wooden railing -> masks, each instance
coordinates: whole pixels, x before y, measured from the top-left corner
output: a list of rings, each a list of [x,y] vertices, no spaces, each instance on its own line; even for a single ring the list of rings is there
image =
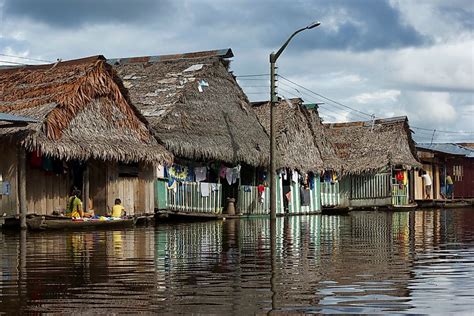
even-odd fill
[[[322,182],[321,185],[321,202],[322,206],[337,206],[341,203],[340,202],[339,182],[332,183],[326,182]]]
[[[351,199],[367,199],[382,198],[386,198],[391,196],[391,173],[380,173],[382,174],[351,176]]]
[[[209,196],[202,196],[201,187],[201,183],[191,182],[177,182],[177,186],[176,190],[171,189],[167,189],[167,199],[166,204],[168,209],[184,212],[211,213],[221,214],[223,209],[222,204],[222,185],[215,183],[210,184],[209,192]]]
[[[408,192],[408,188],[407,185],[394,183],[392,185],[392,205],[405,205],[409,204]]]
[[[270,195],[269,188],[265,188],[264,198],[262,202],[256,186],[249,186],[243,185],[239,187],[238,202],[237,206],[240,214],[247,215],[260,215],[269,214],[270,204]]]

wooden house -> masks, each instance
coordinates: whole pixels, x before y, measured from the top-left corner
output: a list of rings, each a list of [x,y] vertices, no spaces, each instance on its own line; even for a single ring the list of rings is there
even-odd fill
[[[326,192],[325,184],[320,181],[320,176],[326,172],[340,170],[342,164],[326,136],[326,131],[322,124],[316,109],[311,110],[305,107],[301,98],[287,100],[282,100],[275,106],[276,142],[276,167],[278,171],[277,180],[277,214],[291,214],[320,212],[322,205],[322,191]],[[253,108],[265,130],[269,133],[270,125],[270,103],[266,101],[252,103]]]
[[[102,215],[112,207],[116,198],[120,198],[128,214],[149,213],[154,209],[152,166],[156,163],[172,162],[172,156],[149,132],[146,121],[137,109],[129,102],[127,93],[121,81],[102,55],[87,58],[44,65],[0,69],[0,112],[10,115],[26,116],[34,120],[28,124],[0,127],[0,169],[2,189],[0,196],[0,212],[9,216],[15,216],[20,213],[50,214],[54,211],[64,210],[71,188],[75,186],[83,191],[84,206]]]
[[[176,213],[197,214],[221,214],[229,199],[237,200],[247,198],[252,199],[257,196],[257,174],[261,173],[258,167],[268,165],[269,139],[250,107],[249,101],[229,69],[230,59],[234,55],[230,49],[182,54],[113,59],[108,60],[122,79],[129,91],[131,100],[139,109],[149,122],[155,136],[175,157],[174,166],[164,166],[165,172],[159,170],[155,193],[157,210]],[[262,208],[254,203],[247,207],[241,204],[240,212],[244,214]]]
[[[418,160],[415,146],[409,126],[407,117],[395,117],[384,119],[369,121],[325,124],[330,138],[338,155],[344,161],[343,174],[339,180],[339,206],[346,207],[352,207],[407,206],[411,205],[414,199],[414,168],[422,167]]]
[[[429,198],[431,200],[444,199],[447,195],[446,176],[449,174],[454,183],[453,198],[457,199],[474,198],[474,148],[469,148],[470,144],[442,143],[420,143],[416,145],[421,162],[423,170],[428,173],[432,181],[431,191]],[[426,199],[424,184],[420,176],[415,177],[415,200],[421,201]]]

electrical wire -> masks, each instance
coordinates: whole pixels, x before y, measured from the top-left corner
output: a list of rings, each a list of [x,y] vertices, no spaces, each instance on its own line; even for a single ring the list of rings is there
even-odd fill
[[[4,63],[16,65],[20,65],[27,66],[27,64],[16,62],[4,60],[0,60],[0,63]]]
[[[33,58],[26,57],[13,55],[6,54],[0,53],[0,56],[2,56],[14,58],[26,60],[36,61],[49,63],[53,63],[53,61],[46,60]]]

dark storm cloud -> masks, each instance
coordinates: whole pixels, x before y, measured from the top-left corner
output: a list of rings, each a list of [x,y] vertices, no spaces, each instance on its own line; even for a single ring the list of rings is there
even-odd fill
[[[266,36],[262,37],[266,44],[273,46],[277,45],[287,36],[286,32],[277,30],[295,30],[314,20],[319,20],[323,23],[319,28],[304,35],[306,40],[297,40],[292,44],[301,49],[312,49],[316,48],[360,51],[378,49],[397,48],[411,46],[422,46],[432,41],[421,35],[412,27],[404,24],[401,19],[400,12],[396,9],[390,6],[388,2],[379,0],[361,0],[357,1],[343,0],[341,1],[321,1],[301,2],[290,11],[287,4],[275,6],[270,19],[266,19]],[[339,26],[336,31],[325,26],[325,20],[329,17],[334,17]]]
[[[158,20],[166,18],[169,13],[173,11],[173,0],[6,0],[4,4],[4,11],[5,17],[24,17],[53,26],[68,28],[72,28],[91,23],[135,23],[143,21]]]
[[[170,32],[181,41],[197,40],[203,45],[217,44],[228,42],[233,38],[239,38],[239,46],[249,49],[258,46],[268,48],[278,47],[290,32],[315,20],[321,20],[322,26],[316,30],[304,34],[304,41],[299,36],[291,45],[302,50],[316,49],[353,50],[358,51],[423,45],[431,41],[418,33],[411,27],[402,23],[399,12],[386,1],[378,0],[337,0],[333,1],[321,0],[310,1],[306,0],[278,1],[263,0],[255,1],[246,0],[240,1],[191,1],[184,3],[171,0],[41,0],[6,0],[4,8],[5,16],[22,16],[54,26],[73,28],[87,24],[129,23],[142,25],[146,28],[154,28],[159,32]],[[328,22],[325,27],[325,19],[335,20],[338,25],[338,30],[331,29]],[[245,29],[249,32],[244,34],[232,34],[228,30]]]

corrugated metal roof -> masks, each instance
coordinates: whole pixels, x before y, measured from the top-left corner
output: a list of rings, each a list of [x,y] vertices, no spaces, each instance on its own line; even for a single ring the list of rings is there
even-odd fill
[[[6,113],[0,113],[0,121],[11,122],[16,122],[33,123],[38,122],[38,121],[32,118],[23,116],[19,116]]]
[[[473,150],[466,148],[454,143],[431,143],[433,144],[425,143],[418,143],[416,146],[417,148],[444,153],[455,155],[465,156],[467,157],[474,158],[474,150]]]
[[[121,58],[117,58],[107,59],[107,63],[112,65],[121,64],[146,63],[152,63],[162,61],[181,59],[186,59],[201,58],[210,57],[231,58],[235,56],[230,48],[216,50],[195,52],[179,54],[163,55],[149,56],[135,57]]]

